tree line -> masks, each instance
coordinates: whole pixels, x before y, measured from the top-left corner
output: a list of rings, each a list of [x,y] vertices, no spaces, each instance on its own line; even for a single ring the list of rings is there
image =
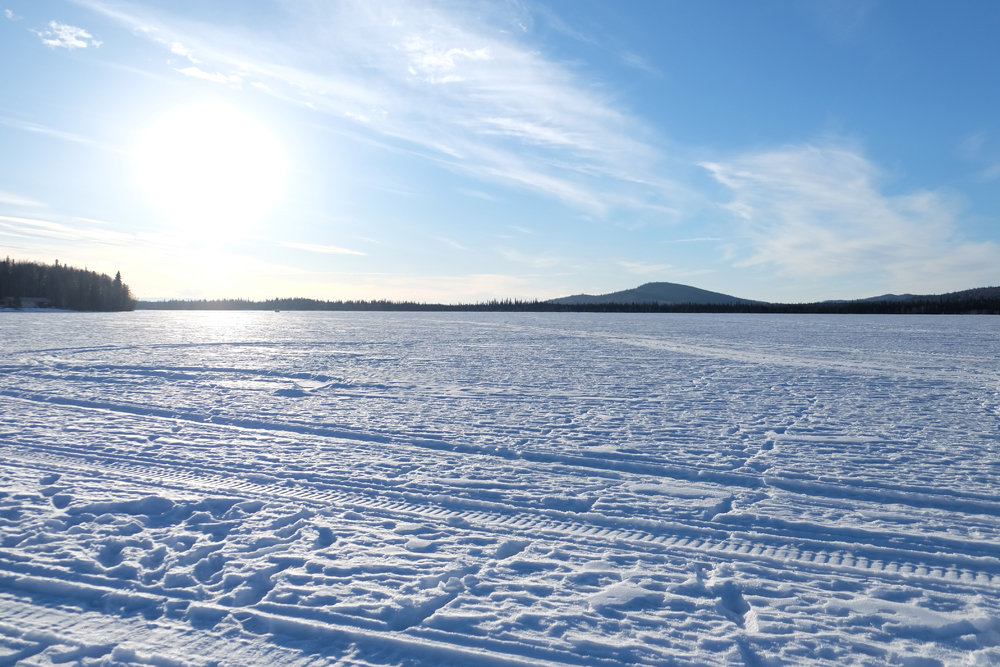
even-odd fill
[[[796,304],[764,303],[700,304],[693,303],[663,304],[646,302],[620,303],[560,304],[534,300],[503,299],[469,304],[441,304],[383,300],[345,300],[328,301],[300,298],[255,301],[242,299],[192,300],[173,300],[154,302],[138,302],[138,309],[155,310],[242,310],[355,311],[472,312],[583,312],[606,313],[743,313],[778,314],[1000,314],[1000,297],[990,295],[953,298],[930,297],[905,300],[821,302]]]
[[[123,283],[119,272],[112,278],[106,274],[59,264],[58,260],[50,265],[27,261],[16,261],[8,257],[0,263],[0,300],[5,307],[20,308],[29,305],[83,311],[123,311],[135,309],[135,301],[127,284]]]
[[[554,303],[546,301],[513,299],[493,300],[469,304],[442,304],[386,300],[320,300],[305,298],[277,298],[260,301],[241,299],[136,301],[118,271],[114,278],[92,271],[59,264],[58,260],[52,265],[7,258],[0,263],[0,305],[18,308],[27,305],[39,305],[62,309],[92,311],[155,310],[241,310],[451,312],[582,312],[605,313],[747,313],[770,314],[1000,314],[1000,288],[982,288],[936,296],[925,296],[896,300],[833,301],[791,304],[758,302],[721,304],[632,302],[617,302],[574,304]]]

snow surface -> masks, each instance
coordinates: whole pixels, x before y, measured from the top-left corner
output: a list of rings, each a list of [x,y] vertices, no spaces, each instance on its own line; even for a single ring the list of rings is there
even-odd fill
[[[1000,328],[995,317],[520,314],[262,313],[172,313],[144,311],[124,314],[3,314],[0,323],[0,665],[742,665],[1000,665]]]

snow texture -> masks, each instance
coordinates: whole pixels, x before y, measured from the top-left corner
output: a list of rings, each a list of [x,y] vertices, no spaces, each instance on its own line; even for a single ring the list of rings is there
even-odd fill
[[[578,665],[1000,665],[1000,329],[995,318],[951,317],[546,314],[222,313],[141,312],[125,314],[4,313],[0,328],[0,665]]]

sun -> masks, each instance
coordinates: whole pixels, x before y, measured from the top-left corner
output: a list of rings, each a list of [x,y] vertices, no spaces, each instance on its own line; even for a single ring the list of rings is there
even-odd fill
[[[262,124],[238,110],[217,102],[206,102],[178,109],[154,122],[142,135],[135,151],[135,160],[139,184],[153,203],[170,222],[187,233],[209,238],[233,237],[255,223],[274,206],[282,191],[288,164],[280,144]]]

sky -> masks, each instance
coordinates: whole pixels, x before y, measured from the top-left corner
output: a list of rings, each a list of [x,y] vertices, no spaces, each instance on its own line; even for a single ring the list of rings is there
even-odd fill
[[[0,0],[0,255],[120,273],[139,298],[264,298],[381,299],[454,302],[609,293],[654,281],[676,282],[752,299],[793,302],[899,293],[940,293],[1000,283],[1000,3],[843,0],[595,2],[583,0],[469,2],[96,0]]]

